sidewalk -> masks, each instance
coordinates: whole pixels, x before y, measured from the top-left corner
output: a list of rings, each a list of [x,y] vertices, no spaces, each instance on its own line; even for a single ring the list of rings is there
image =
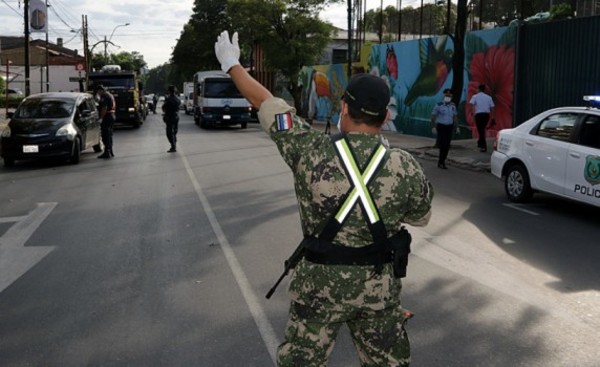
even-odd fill
[[[451,147],[446,162],[449,167],[457,167],[477,171],[490,171],[490,159],[493,149],[493,138],[488,138],[487,143],[488,147],[487,152],[480,152],[475,139],[452,140]],[[409,152],[418,158],[437,161],[439,150],[434,147],[435,139],[421,136],[407,135],[390,131],[383,131],[383,135],[388,139],[391,147],[400,148]],[[313,127],[321,130],[325,130],[325,122],[314,120]],[[334,126],[333,130],[338,131]]]

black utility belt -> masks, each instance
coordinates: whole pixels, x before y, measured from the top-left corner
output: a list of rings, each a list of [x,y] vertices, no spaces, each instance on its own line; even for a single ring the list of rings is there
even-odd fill
[[[329,265],[377,265],[390,262],[392,261],[392,255],[391,251],[387,250],[382,246],[378,246],[374,244],[361,247],[351,247],[333,244],[328,242],[322,241],[317,238],[308,236],[304,238],[301,245],[304,249],[304,256],[306,260],[315,263]]]
[[[318,264],[329,265],[374,265],[388,263],[392,263],[392,258],[391,253],[386,254],[374,254],[366,256],[350,254],[325,254],[316,252],[309,250],[305,250],[305,259],[310,262]]]

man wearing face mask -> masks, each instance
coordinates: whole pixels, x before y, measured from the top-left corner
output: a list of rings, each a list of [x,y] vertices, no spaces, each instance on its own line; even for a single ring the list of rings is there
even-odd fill
[[[238,62],[240,53],[237,32],[230,41],[228,31],[223,31],[215,44],[215,52],[223,71],[228,72],[240,92],[259,110],[258,115],[261,126],[275,143],[284,161],[292,170],[304,238],[289,262],[294,271],[289,288],[290,307],[284,342],[278,347],[277,366],[325,366],[340,328],[345,323],[351,331],[362,366],[408,366],[410,362],[410,347],[404,324],[413,315],[403,308],[400,301],[401,279],[405,274],[411,236],[402,225],[406,223],[422,227],[429,222],[433,191],[419,163],[406,151],[387,147],[382,141],[381,129],[389,114],[387,108],[390,98],[390,90],[381,78],[368,74],[358,74],[350,80],[340,103],[340,134],[329,136],[307,124],[283,99],[276,98],[250,75]]]
[[[443,102],[439,102],[434,108],[432,112],[431,121],[433,132],[438,134],[438,143],[439,149],[438,168],[447,169],[445,162],[449,151],[453,131],[460,132],[458,125],[457,110],[455,105],[452,101],[452,93],[450,89],[445,89]]]

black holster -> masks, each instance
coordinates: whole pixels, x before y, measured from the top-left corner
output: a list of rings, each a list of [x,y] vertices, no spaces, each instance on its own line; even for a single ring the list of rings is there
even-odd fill
[[[393,264],[394,276],[397,278],[402,278],[406,276],[406,272],[408,263],[408,256],[411,251],[410,246],[412,238],[409,232],[402,226],[400,232],[390,238],[389,241],[391,247],[393,258]]]

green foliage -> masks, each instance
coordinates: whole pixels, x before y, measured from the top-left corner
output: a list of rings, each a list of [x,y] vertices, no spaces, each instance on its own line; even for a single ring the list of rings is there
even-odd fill
[[[552,20],[556,20],[567,19],[573,17],[574,15],[573,11],[570,4],[565,3],[562,3],[554,5],[550,8],[551,18]]]
[[[218,69],[219,65],[214,53],[214,44],[219,34],[226,29],[230,29],[230,18],[227,11],[227,0],[195,0],[193,13],[188,23],[185,25],[180,37],[172,53],[172,63],[178,66],[173,71],[175,77],[180,80],[190,80],[195,72],[202,70],[209,70]]]
[[[126,52],[125,51],[115,54],[108,54],[106,60],[103,53],[97,53],[92,55],[91,65],[92,69],[99,70],[105,65],[120,65],[121,70],[138,71],[148,64],[144,60],[143,55],[136,51],[130,52]]]
[[[214,53],[214,44],[219,34],[224,30],[236,31],[240,34],[241,64],[250,65],[251,55],[257,43],[263,46],[265,61],[273,70],[281,73],[287,79],[288,89],[299,104],[298,85],[297,81],[300,70],[305,65],[314,65],[329,41],[334,28],[328,23],[321,21],[317,14],[328,4],[340,2],[339,0],[196,0],[193,15],[184,28],[172,54],[173,65],[170,69],[170,79],[180,81],[189,80],[196,71],[216,69],[220,67]]]

